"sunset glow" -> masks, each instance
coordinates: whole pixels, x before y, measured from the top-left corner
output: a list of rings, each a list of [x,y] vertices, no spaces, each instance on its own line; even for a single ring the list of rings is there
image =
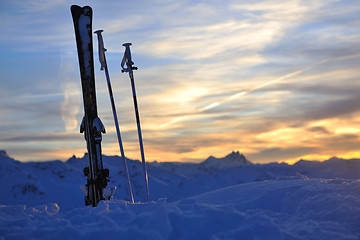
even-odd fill
[[[75,1],[70,4],[90,5],[94,10],[93,30],[102,29],[108,64],[126,156],[135,159],[140,158],[129,77],[120,73],[120,64],[123,52],[122,42],[132,42],[133,61],[139,70],[134,72],[147,161],[202,161],[211,155],[221,157],[234,150],[243,153],[251,162],[260,163],[275,161],[293,163],[300,159],[325,160],[333,156],[348,158],[360,158],[360,109],[359,105],[360,87],[360,10],[356,1],[325,1],[307,2],[295,0],[287,1],[226,1],[222,2],[174,1],[138,1],[131,3],[104,1]],[[0,149],[6,150],[10,156],[23,161],[58,159],[65,160],[73,155],[82,156],[86,150],[86,144],[79,128],[83,113],[82,98],[74,35],[68,0],[46,2],[11,1],[1,3],[0,24],[2,28],[0,42],[2,57],[1,64],[0,113]],[[108,131],[103,137],[103,154],[120,156],[104,74],[100,69],[95,46],[94,58],[99,115]],[[98,43],[94,34],[94,46]]]

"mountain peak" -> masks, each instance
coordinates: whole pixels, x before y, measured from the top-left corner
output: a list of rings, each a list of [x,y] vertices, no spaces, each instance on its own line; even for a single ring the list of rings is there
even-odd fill
[[[6,152],[5,150],[0,150],[0,157],[9,157]]]
[[[201,167],[206,168],[215,168],[222,169],[226,168],[237,167],[249,164],[252,164],[245,157],[245,156],[238,151],[234,151],[222,158],[216,158],[212,156],[207,159],[201,163],[200,164]]]
[[[236,151],[232,151],[231,153],[224,157],[227,158],[234,158],[235,159],[240,157],[244,157],[242,153],[241,155],[239,151],[234,152]]]
[[[335,156],[332,157],[326,161],[334,161],[343,160]]]

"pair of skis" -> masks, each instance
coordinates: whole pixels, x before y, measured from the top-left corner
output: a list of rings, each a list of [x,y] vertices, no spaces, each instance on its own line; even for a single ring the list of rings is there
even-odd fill
[[[80,133],[84,132],[85,140],[86,140],[89,159],[89,167],[84,168],[84,174],[87,178],[86,188],[82,191],[85,193],[85,204],[96,207],[99,201],[104,200],[109,200],[113,194],[113,190],[107,186],[109,179],[109,170],[103,168],[101,148],[102,133],[105,133],[105,129],[101,121],[98,116],[97,110],[95,84],[93,54],[92,31],[92,9],[88,5],[82,8],[74,4],[71,9],[74,25],[78,54],[82,86],[84,108],[85,114],[80,129]],[[121,137],[111,85],[106,61],[104,44],[101,34],[102,30],[95,31],[98,37],[99,53],[99,58],[101,65],[101,70],[105,70],[107,82],[116,130],[124,168],[126,175],[130,201],[134,202],[128,170]],[[137,69],[131,59],[130,43],[125,43],[125,53],[121,64],[122,68],[122,72],[128,72],[131,80],[138,131],[144,177],[146,202],[149,202],[149,197],[148,180],[142,140],[140,124],[135,89],[133,71]],[[127,68],[123,68],[126,62]]]

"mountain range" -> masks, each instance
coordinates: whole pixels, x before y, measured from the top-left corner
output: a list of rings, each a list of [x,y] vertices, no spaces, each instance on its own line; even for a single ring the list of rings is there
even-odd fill
[[[232,152],[223,158],[210,157],[199,163],[163,162],[149,162],[147,165],[149,180],[150,198],[153,202],[164,197],[170,202],[195,195],[230,186],[247,183],[274,180],[319,178],[330,179],[340,178],[345,179],[360,179],[360,159],[345,160],[334,157],[326,161],[309,161],[301,160],[292,165],[284,163],[252,164],[242,153]],[[83,169],[89,163],[87,154],[80,158],[74,156],[64,162],[60,161],[34,162],[20,162],[7,155],[5,151],[1,149],[0,154],[0,205],[16,205],[23,204],[29,206],[35,206],[55,201],[63,209],[70,209],[84,205],[84,197],[79,187],[87,182],[83,174]],[[113,199],[129,200],[125,179],[125,175],[122,167],[121,156],[103,156],[104,167],[110,169],[110,179],[109,186],[117,188]],[[143,183],[142,169],[140,160],[127,160],[135,202],[143,202],[145,197]]]

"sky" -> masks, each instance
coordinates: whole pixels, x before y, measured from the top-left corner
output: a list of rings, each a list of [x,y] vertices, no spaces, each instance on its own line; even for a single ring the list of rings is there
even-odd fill
[[[186,161],[199,162],[210,156],[221,157],[232,151],[239,151],[254,163],[283,162],[292,163],[300,159],[324,160],[334,156],[349,158],[360,157],[360,3],[352,0],[285,1],[193,0],[114,1],[18,0],[0,0],[0,148],[16,159],[22,161],[66,160],[73,155],[80,157],[87,151],[83,134],[79,134],[79,126],[84,113],[76,45],[70,8],[71,4],[93,7],[93,31],[102,29],[107,59],[126,157],[140,159],[135,118],[129,76],[120,72],[125,42],[131,42],[132,58],[138,68],[134,73],[147,161]],[[97,50],[97,39],[95,33],[93,39],[98,111],[107,131],[103,136],[103,153],[107,155],[120,155],[104,71],[100,71]]]

